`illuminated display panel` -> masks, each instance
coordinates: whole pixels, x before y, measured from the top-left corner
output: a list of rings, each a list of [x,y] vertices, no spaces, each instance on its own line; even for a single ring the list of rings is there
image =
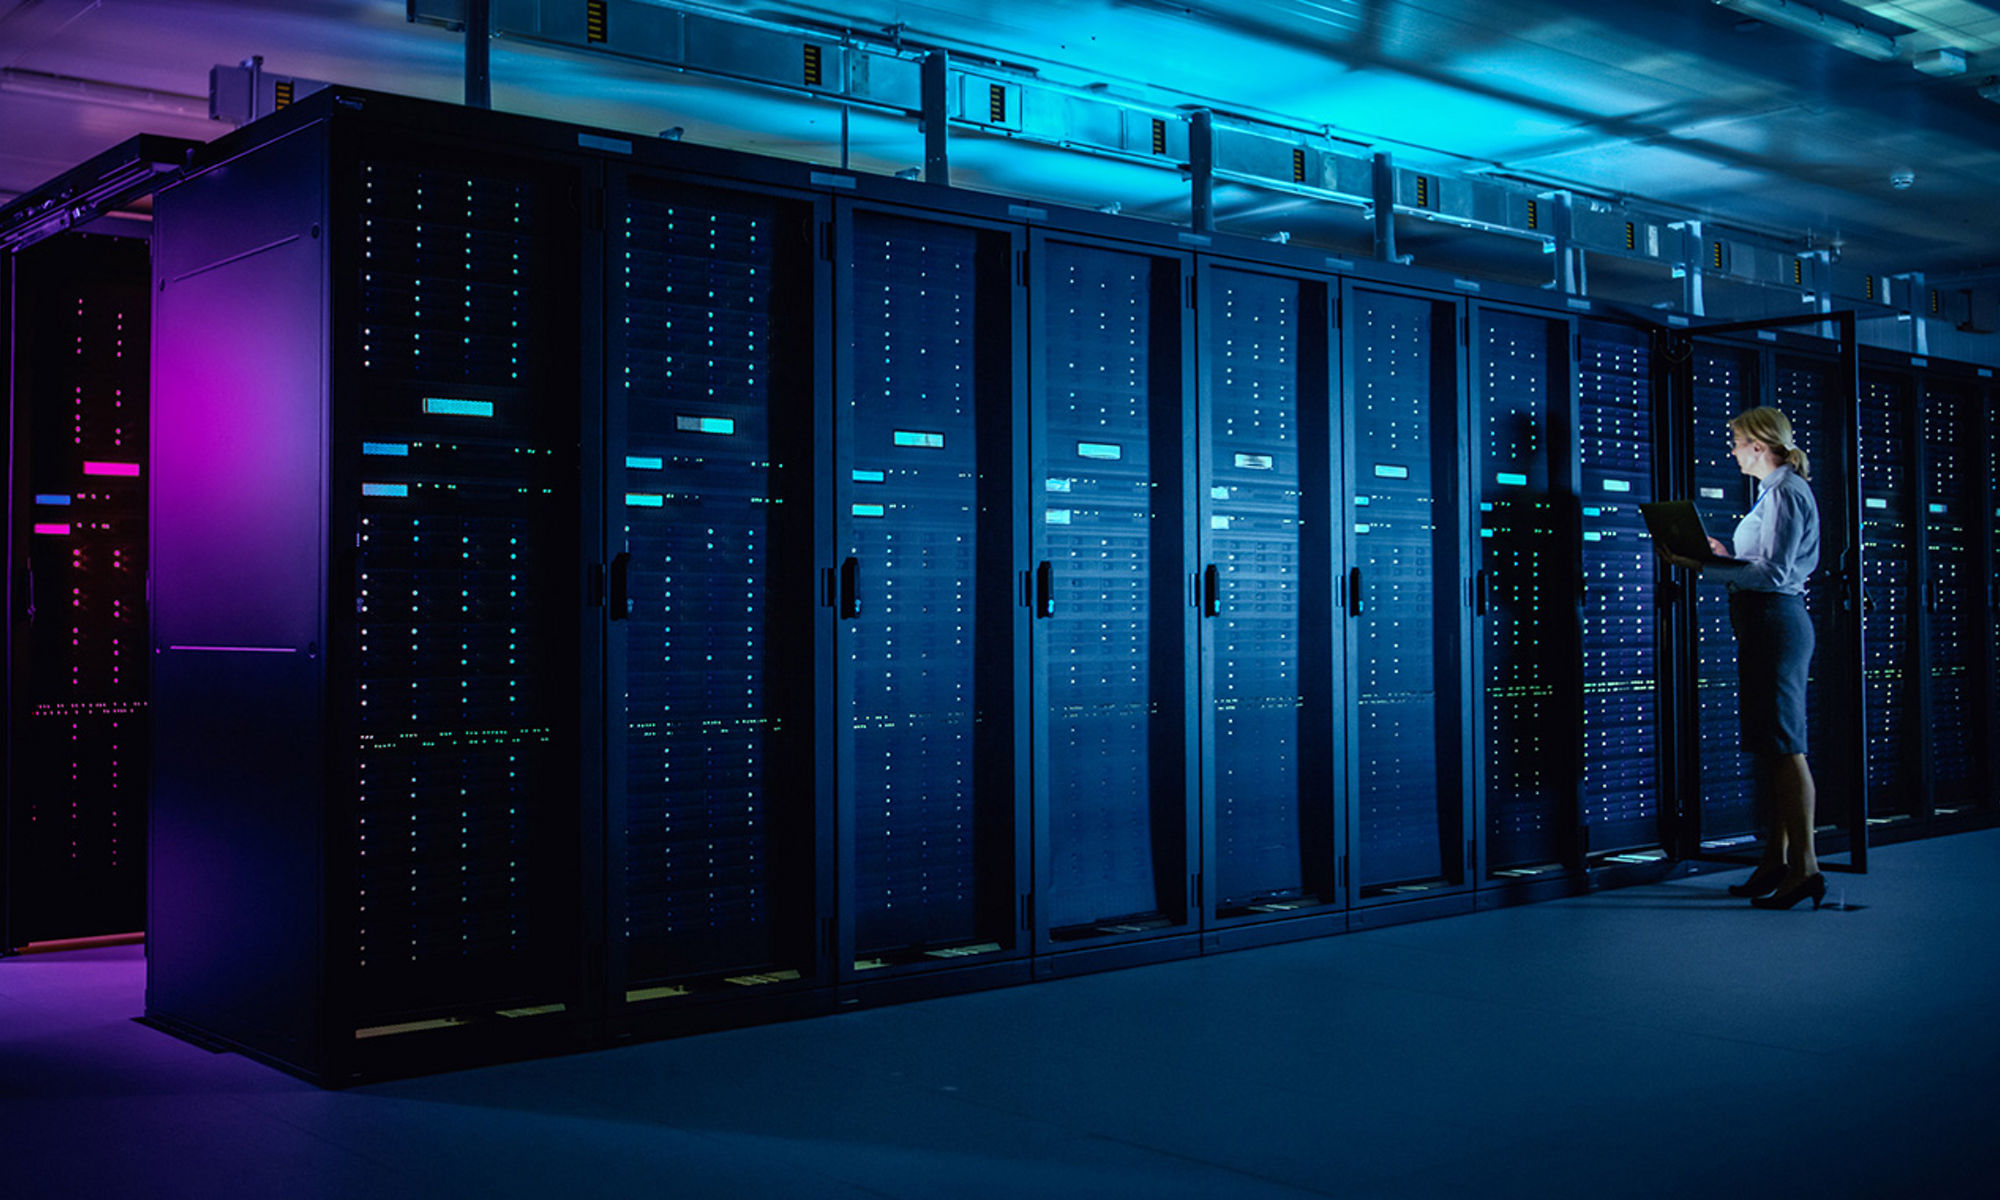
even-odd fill
[[[1921,601],[1927,652],[1928,692],[1924,725],[1931,800],[1936,813],[1957,812],[1975,806],[1985,783],[1978,775],[1979,636],[1977,618],[1984,599],[1975,563],[1983,502],[1977,465],[1978,445],[1965,432],[1976,427],[1980,396],[1971,384],[1931,377],[1926,381],[1921,417],[1922,452],[1925,457],[1922,521],[1925,577]]]
[[[1864,687],[1867,710],[1867,753],[1868,817],[1872,822],[1916,816],[1922,804],[1914,753],[1919,700],[1917,598],[1916,555],[1921,526],[1918,491],[1913,477],[1916,404],[1913,381],[1902,375],[1864,371],[1861,383],[1859,460],[1862,503],[1864,582],[1863,628],[1865,640]]]
[[[1695,592],[1699,767],[1703,840],[1712,845],[1748,840],[1757,835],[1757,803],[1751,759],[1740,750],[1741,733],[1736,640],[1731,627],[1727,591],[1713,584],[1696,584]],[[1729,545],[1736,527],[1754,504],[1756,480],[1742,474],[1732,452],[1728,420],[1759,404],[1755,352],[1697,345],[1694,351],[1693,425],[1690,434],[1696,505],[1710,534]]]

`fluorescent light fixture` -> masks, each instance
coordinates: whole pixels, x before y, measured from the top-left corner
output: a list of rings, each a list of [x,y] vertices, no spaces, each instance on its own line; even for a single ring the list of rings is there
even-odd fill
[[[1896,39],[1792,0],[1714,0],[1717,4],[1774,25],[1782,27],[1875,61],[1892,61],[1899,56]]]
[[[1964,51],[1949,47],[1940,47],[1918,55],[1911,63],[1916,70],[1933,77],[1954,77],[1964,74],[1968,68]]]

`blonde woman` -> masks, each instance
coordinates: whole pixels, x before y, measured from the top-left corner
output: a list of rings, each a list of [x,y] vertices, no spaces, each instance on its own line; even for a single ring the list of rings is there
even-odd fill
[[[1816,501],[1809,485],[1809,459],[1796,443],[1791,421],[1777,408],[1758,406],[1729,421],[1733,454],[1742,473],[1758,480],[1757,499],[1734,533],[1732,548],[1711,537],[1713,551],[1745,561],[1742,565],[1704,564],[1655,547],[1666,561],[1728,585],[1732,629],[1738,643],[1741,749],[1753,755],[1760,788],[1773,800],[1762,860],[1746,883],[1729,889],[1761,908],[1788,909],[1809,896],[1816,910],[1824,899],[1827,882],[1818,869],[1814,843],[1815,786],[1806,756],[1806,689],[1815,638],[1802,591],[1819,558],[1820,526]]]

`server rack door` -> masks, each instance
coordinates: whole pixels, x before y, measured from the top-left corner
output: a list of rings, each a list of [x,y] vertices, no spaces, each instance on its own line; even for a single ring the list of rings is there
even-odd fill
[[[1772,402],[1792,420],[1796,443],[1809,454],[1810,484],[1821,515],[1821,561],[1807,585],[1806,600],[1817,644],[1808,680],[1808,754],[1822,757],[1815,773],[1816,824],[1823,828],[1845,828],[1860,791],[1857,781],[1835,767],[1840,746],[1851,739],[1858,744],[1860,664],[1850,652],[1853,615],[1845,610],[1841,570],[1851,551],[1849,530],[1841,515],[1847,511],[1850,484],[1844,462],[1854,434],[1840,400],[1846,390],[1838,387],[1832,362],[1777,354],[1771,368]]]
[[[1461,679],[1460,529],[1456,480],[1459,313],[1454,302],[1355,288],[1345,303],[1347,471],[1352,496],[1346,585],[1354,692],[1349,727],[1350,794],[1353,798],[1352,883],[1360,899],[1399,899],[1465,882],[1467,794],[1460,751]]]
[[[1986,471],[1984,489],[1976,493],[1982,505],[1980,522],[1984,539],[1983,557],[1986,563],[1986,640],[1984,661],[1991,662],[2000,657],[2000,432],[1995,429],[2000,421],[2000,390],[1989,385],[1982,400]],[[1995,747],[2000,747],[2000,671],[1988,670],[1984,699],[1986,710],[1987,747],[1991,756]],[[1982,802],[1989,807],[2000,805],[2000,772],[1988,768]]]
[[[1697,584],[1692,587],[1695,622],[1695,684],[1698,703],[1698,755],[1701,843],[1712,848],[1752,843],[1758,836],[1760,803],[1750,759],[1740,751],[1737,650],[1724,589]],[[1688,433],[1696,504],[1711,535],[1727,543],[1755,500],[1756,480],[1742,474],[1732,454],[1728,420],[1761,403],[1760,354],[1750,350],[1696,343],[1694,350],[1691,427]]]
[[[1330,453],[1331,383],[1329,293],[1325,282],[1213,264],[1201,276],[1199,499],[1203,773],[1212,838],[1205,871],[1207,911],[1224,920],[1289,913],[1338,902],[1334,761],[1333,664]]]
[[[732,995],[816,976],[819,829],[815,780],[813,465],[819,382],[816,322],[825,316],[814,251],[818,220],[811,200],[724,190],[633,174],[614,180],[607,205],[610,393],[605,456],[606,600],[612,714],[606,772],[611,788],[613,990],[629,1004],[724,990]]]
[[[1031,449],[1034,510],[1032,570],[1023,585],[1033,599],[1036,853],[1035,914],[1043,946],[1064,949],[1100,939],[1155,935],[1188,926],[1194,828],[1189,768],[1190,607],[1186,598],[1186,363],[1190,320],[1183,283],[1186,258],[1038,236],[1031,247]]]
[[[1582,321],[1578,331],[1577,462],[1581,534],[1582,602],[1582,759],[1580,793],[1585,846],[1591,853],[1610,853],[1655,846],[1660,842],[1662,711],[1659,690],[1660,628],[1655,597],[1657,570],[1638,505],[1653,498],[1657,471],[1656,368],[1651,336],[1644,330],[1597,321]]]
[[[332,502],[336,555],[329,690],[335,760],[329,847],[330,986],[340,998],[333,1016],[376,1036],[498,1013],[520,1037],[580,1003],[583,982],[580,761],[582,560],[578,448],[582,434],[578,263],[583,260],[582,174],[572,163],[501,156],[396,136],[392,131],[344,126],[335,154]]]
[[[1471,375],[1478,395],[1473,410],[1473,478],[1479,513],[1474,551],[1475,678],[1480,687],[1479,796],[1486,851],[1481,857],[1484,878],[1506,881],[1533,878],[1575,863],[1577,754],[1569,731],[1576,727],[1579,686],[1575,567],[1571,565],[1575,492],[1569,475],[1570,324],[1565,320],[1474,306]]]
[[[1981,503],[1977,443],[1968,437],[1979,411],[1980,393],[1971,382],[1941,378],[1933,371],[1925,382],[1920,422],[1923,493],[1922,589],[1920,599],[1926,686],[1922,722],[1929,799],[1934,815],[1962,812],[1976,805],[1984,783],[1976,747],[1980,701],[1976,679],[1980,608],[1984,601],[1975,564]]]
[[[0,954],[36,941],[140,931],[145,925],[145,838],[149,739],[146,628],[148,405],[150,259],[145,240],[66,233],[15,254],[11,334],[12,454],[10,513],[16,607],[9,617],[11,708],[6,825],[0,840]]]
[[[1871,823],[1899,822],[1921,815],[1923,800],[1915,751],[1920,698],[1918,665],[1921,631],[1915,620],[1919,518],[1914,472],[1916,399],[1913,380],[1902,374],[1864,370],[1861,383],[1859,455],[1863,526],[1863,620],[1865,640],[1864,691],[1867,715],[1867,814]]]
[[[840,216],[837,353],[841,355],[835,433],[835,554],[827,583],[839,616],[837,706],[843,960],[852,974],[972,962],[1018,949],[1019,859],[1014,730],[1024,607],[1015,594],[1014,429],[1020,379],[1015,347],[1020,299],[1014,283],[1015,237],[1008,232],[843,205]]]

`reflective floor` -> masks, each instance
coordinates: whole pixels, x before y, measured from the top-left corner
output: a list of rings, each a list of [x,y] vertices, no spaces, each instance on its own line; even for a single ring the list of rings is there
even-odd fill
[[[1722,892],[1742,871],[1310,942],[753,1029],[335,1092],[322,1091],[232,1054],[212,1054],[134,1023],[142,1008],[143,960],[136,946],[0,959],[0,1196],[193,1198],[442,1197],[1146,1197],[1993,1196],[2000,1169],[2000,830],[1877,849],[1869,876],[1829,876],[1847,911],[1755,912]]]

